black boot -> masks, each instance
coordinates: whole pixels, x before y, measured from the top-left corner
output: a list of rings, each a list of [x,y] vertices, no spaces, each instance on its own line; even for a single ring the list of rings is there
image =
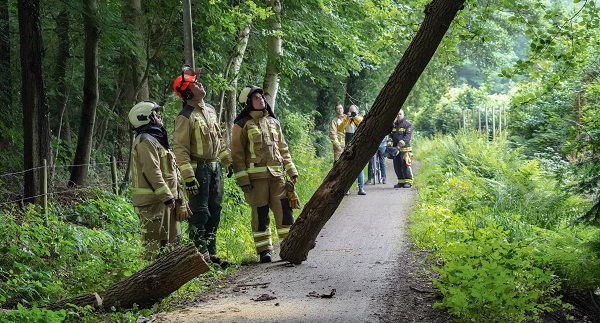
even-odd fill
[[[260,262],[263,263],[267,263],[272,261],[271,250],[265,250],[259,253]]]

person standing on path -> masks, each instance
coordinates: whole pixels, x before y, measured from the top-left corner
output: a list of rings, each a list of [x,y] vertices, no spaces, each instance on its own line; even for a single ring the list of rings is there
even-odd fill
[[[231,264],[227,261],[220,259],[217,255],[217,246],[216,235],[220,221],[222,206],[224,186],[222,165],[228,166],[231,162],[231,158],[229,150],[224,143],[214,107],[204,101],[206,92],[202,84],[197,81],[197,73],[187,66],[183,67],[182,74],[175,79],[173,86],[175,93],[184,101],[182,109],[175,120],[174,133],[174,152],[185,183],[185,187],[189,197],[189,205],[192,211],[192,215],[189,220],[188,234],[190,239],[204,256],[207,263],[213,263],[225,268]]]
[[[397,176],[398,182],[394,186],[394,188],[411,188],[413,181],[413,175],[411,165],[412,162],[411,158],[412,152],[411,142],[413,130],[412,124],[406,120],[403,109],[400,110],[394,122],[392,131],[389,136],[390,138],[388,144],[398,149],[399,153],[394,157],[393,162],[394,169]]]
[[[132,173],[133,185],[132,202],[136,212],[145,231],[142,236],[142,243],[145,248],[145,258],[150,260],[156,258],[157,252],[167,247],[168,243],[177,244],[181,239],[180,224],[175,217],[175,199],[184,197],[178,196],[177,187],[178,183],[177,168],[174,155],[170,150],[167,133],[164,127],[162,118],[158,111],[161,107],[153,101],[143,101],[133,106],[128,115],[129,120],[135,131],[135,135],[132,146]]]
[[[338,129],[339,126],[343,121],[346,117],[343,107],[340,103],[335,106],[336,116],[330,122],[329,132],[329,136],[333,145],[334,162],[338,160],[340,156],[343,151],[345,144],[344,132]]]
[[[238,184],[244,193],[246,201],[252,208],[252,215],[251,224],[255,247],[261,263],[271,262],[271,252],[273,248],[270,227],[269,209],[273,212],[276,224],[277,234],[280,241],[285,239],[294,220],[293,212],[286,194],[286,174],[290,177],[293,184],[297,183],[298,173],[290,155],[287,144],[284,139],[280,123],[265,99],[261,88],[249,84],[240,92],[239,101],[244,104],[244,108],[235,119],[232,131],[232,149],[233,170]]]
[[[351,105],[348,110],[347,116],[338,127],[339,131],[345,131],[345,143],[347,146],[353,137],[358,126],[362,121],[363,117],[359,115],[359,108],[355,105]],[[366,192],[364,190],[364,174],[362,169],[358,176],[358,195],[366,195]],[[347,195],[351,194],[349,190],[346,194]]]
[[[370,159],[368,166],[368,183],[375,185],[375,167],[374,163],[378,163],[380,171],[381,179],[381,184],[386,184],[386,173],[385,156],[386,146],[388,139],[387,134],[382,140],[374,157]]]

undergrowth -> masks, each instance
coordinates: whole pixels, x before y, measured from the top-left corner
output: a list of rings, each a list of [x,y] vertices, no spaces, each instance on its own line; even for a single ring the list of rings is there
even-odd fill
[[[460,322],[514,322],[539,321],[542,314],[561,307],[570,308],[561,298],[560,289],[596,289],[600,278],[598,251],[599,229],[572,225],[574,219],[589,207],[589,202],[564,190],[544,171],[536,160],[521,160],[519,151],[509,149],[506,142],[500,140],[491,142],[474,134],[459,134],[420,142],[418,154],[422,166],[416,180],[420,195],[417,210],[411,219],[411,234],[417,245],[432,252],[432,256],[438,265],[434,270],[440,275],[434,282],[444,299],[435,306],[446,308]]]

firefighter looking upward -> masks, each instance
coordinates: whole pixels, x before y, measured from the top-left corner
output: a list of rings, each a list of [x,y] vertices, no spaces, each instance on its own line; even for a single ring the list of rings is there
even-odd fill
[[[181,240],[180,225],[175,218],[175,201],[177,197],[177,168],[174,155],[169,149],[169,142],[162,118],[158,112],[160,106],[153,102],[145,101],[133,106],[128,115],[129,120],[135,131],[135,135],[132,147],[132,169],[133,189],[132,200],[134,208],[140,219],[141,224],[145,230],[142,237],[142,243],[146,250],[145,259],[153,259],[159,250],[165,248],[168,243],[177,243]]]
[[[262,89],[248,84],[241,92],[239,98],[240,102],[244,104],[244,108],[234,121],[232,132],[232,152],[233,168],[237,183],[243,191],[247,202],[252,207],[252,216],[251,223],[255,246],[261,263],[271,262],[272,239],[270,229],[269,209],[273,212],[276,224],[277,234],[281,241],[288,235],[290,226],[294,223],[293,213],[286,195],[286,173],[296,185],[298,174],[288,150],[288,146],[284,139],[280,123],[265,100]]]
[[[192,214],[189,220],[189,237],[203,255],[207,262],[218,264],[225,269],[230,263],[217,257],[216,233],[220,222],[224,187],[222,165],[228,166],[231,162],[229,150],[224,143],[215,110],[211,105],[204,102],[206,92],[202,84],[197,81],[197,73],[191,68],[184,66],[182,74],[175,79],[173,86],[175,93],[184,101],[183,108],[175,119],[174,132],[174,151],[185,185],[189,198],[189,204]]]

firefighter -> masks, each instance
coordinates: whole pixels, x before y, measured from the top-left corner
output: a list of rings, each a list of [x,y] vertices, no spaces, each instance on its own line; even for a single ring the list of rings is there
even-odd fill
[[[344,119],[338,127],[339,131],[345,131],[345,143],[349,144],[355,133],[359,125],[362,121],[363,117],[359,115],[359,108],[355,105],[351,105],[348,109],[347,117]],[[358,176],[358,195],[366,195],[364,188],[364,174],[362,169]],[[350,195],[350,191],[349,189],[345,195]]]
[[[343,106],[340,104],[335,105],[336,116],[330,122],[329,132],[329,136],[333,145],[334,158],[334,162],[338,160],[340,156],[344,149],[345,143],[345,135],[343,131],[338,130],[339,125],[341,124],[346,117]]]
[[[232,132],[232,150],[233,169],[237,183],[244,193],[246,201],[252,207],[252,215],[251,224],[255,247],[261,263],[271,262],[272,242],[270,227],[269,209],[273,212],[278,236],[281,242],[288,235],[290,227],[294,222],[293,212],[286,194],[286,174],[290,177],[293,184],[297,183],[298,174],[288,150],[288,146],[284,139],[280,123],[265,100],[262,89],[252,85],[247,85],[240,94],[239,101],[244,104],[244,108],[234,121]]]
[[[133,190],[132,201],[136,212],[145,231],[142,237],[142,242],[146,250],[145,259],[153,259],[159,250],[164,249],[168,243],[177,244],[181,239],[180,224],[175,217],[175,201],[178,197],[177,190],[178,178],[175,157],[170,148],[166,131],[164,127],[162,118],[158,112],[160,106],[154,102],[144,101],[133,106],[128,115],[129,120],[135,131],[135,135],[132,147],[132,166]]]
[[[214,263],[226,269],[230,263],[217,257],[217,246],[216,235],[220,221],[224,188],[223,173],[222,169],[232,163],[229,151],[224,142],[214,107],[204,101],[206,92],[202,84],[197,81],[197,73],[187,66],[183,67],[182,74],[175,79],[173,85],[174,91],[183,101],[183,108],[175,119],[174,132],[174,151],[185,185],[189,198],[189,204],[192,214],[189,220],[188,235],[208,263]]]
[[[411,188],[413,181],[413,177],[411,165],[412,161],[412,150],[410,142],[411,140],[413,131],[412,124],[405,119],[404,111],[401,108],[394,122],[392,131],[389,136],[388,145],[398,149],[398,154],[394,157],[393,162],[394,169],[398,179],[398,183],[394,185],[394,188]]]

